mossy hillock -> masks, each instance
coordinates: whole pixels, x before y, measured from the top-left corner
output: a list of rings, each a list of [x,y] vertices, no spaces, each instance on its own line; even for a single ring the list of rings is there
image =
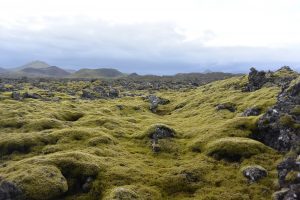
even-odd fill
[[[38,82],[23,81],[16,82],[8,81],[9,89],[1,92],[0,109],[0,180],[8,181],[16,185],[27,199],[67,199],[87,200],[136,199],[151,200],[170,199],[179,200],[197,199],[201,200],[214,199],[234,200],[269,199],[278,188],[277,179],[277,166],[283,158],[283,154],[271,148],[266,143],[257,141],[252,136],[261,133],[258,127],[262,117],[276,104],[283,85],[274,82],[249,91],[243,90],[249,82],[248,76],[240,75],[198,86],[177,88],[168,87],[156,89],[144,87],[127,89],[115,80],[113,88],[117,88],[120,93],[118,97],[110,98],[82,98],[82,90],[86,89],[101,92],[99,85],[107,82],[100,80],[87,81],[83,80],[42,80]],[[256,182],[251,182],[241,173],[246,166],[259,166],[267,170],[267,175]],[[291,105],[287,116],[280,117],[282,125],[297,125],[299,107]],[[145,101],[145,97],[151,95],[169,100],[167,104],[159,104],[155,113],[149,109],[149,101]],[[42,95],[41,99],[28,98],[20,100],[13,100],[10,95],[13,90],[22,93],[27,92]],[[296,75],[288,71],[278,72],[271,77],[293,77]],[[296,82],[292,81],[293,86],[284,87],[294,95]],[[245,110],[258,109],[258,113],[245,115]],[[217,109],[217,105],[225,105],[224,109]],[[292,171],[288,178],[294,181]]]

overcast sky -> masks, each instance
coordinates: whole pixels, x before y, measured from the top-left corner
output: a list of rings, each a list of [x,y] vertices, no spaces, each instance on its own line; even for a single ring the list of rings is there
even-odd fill
[[[33,60],[41,60],[53,65],[75,69],[82,68],[113,67],[125,72],[130,72],[164,74],[171,74],[179,72],[199,72],[207,69],[215,71],[246,72],[250,66],[255,66],[260,69],[274,69],[284,65],[289,65],[298,70],[300,66],[300,0],[294,0],[196,0],[71,0],[0,0],[0,67],[14,67],[22,65]]]

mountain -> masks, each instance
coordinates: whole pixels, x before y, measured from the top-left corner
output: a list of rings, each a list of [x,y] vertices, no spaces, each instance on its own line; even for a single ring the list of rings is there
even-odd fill
[[[29,63],[28,63],[15,69],[16,70],[18,71],[21,70],[28,68],[39,69],[41,69],[50,67],[50,65],[45,62],[41,61],[34,61]]]
[[[24,75],[30,76],[34,76],[51,77],[65,77],[69,75],[70,75],[70,73],[58,67],[54,66],[49,66],[51,67],[37,68],[28,67],[21,70],[19,71],[25,74]]]
[[[100,68],[98,69],[81,69],[76,72],[75,73],[71,75],[71,77],[76,78],[115,78],[124,76],[125,75],[121,72],[115,69],[111,68]]]

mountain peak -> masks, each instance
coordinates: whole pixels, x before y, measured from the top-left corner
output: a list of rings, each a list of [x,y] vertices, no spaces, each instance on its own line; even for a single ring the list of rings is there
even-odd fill
[[[37,61],[33,61],[18,68],[19,69],[21,70],[27,68],[41,69],[50,67],[50,65],[43,61],[35,60]]]

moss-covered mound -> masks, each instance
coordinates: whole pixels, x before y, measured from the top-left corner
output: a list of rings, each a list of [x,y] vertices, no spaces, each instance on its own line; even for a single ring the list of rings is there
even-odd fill
[[[65,178],[57,167],[53,166],[38,166],[40,165],[35,166],[31,165],[26,169],[14,172],[9,178],[18,185],[25,194],[26,199],[38,200],[43,199],[47,200],[50,199],[54,199],[64,194],[68,190],[68,186],[67,182]]]
[[[251,139],[235,137],[230,137],[228,138],[224,138],[213,141],[207,144],[206,149],[206,153],[207,155],[215,157],[217,159],[222,159],[230,161],[239,161],[243,158],[248,158],[254,155],[260,154],[265,152],[269,150],[268,147],[261,143],[257,141]]]

